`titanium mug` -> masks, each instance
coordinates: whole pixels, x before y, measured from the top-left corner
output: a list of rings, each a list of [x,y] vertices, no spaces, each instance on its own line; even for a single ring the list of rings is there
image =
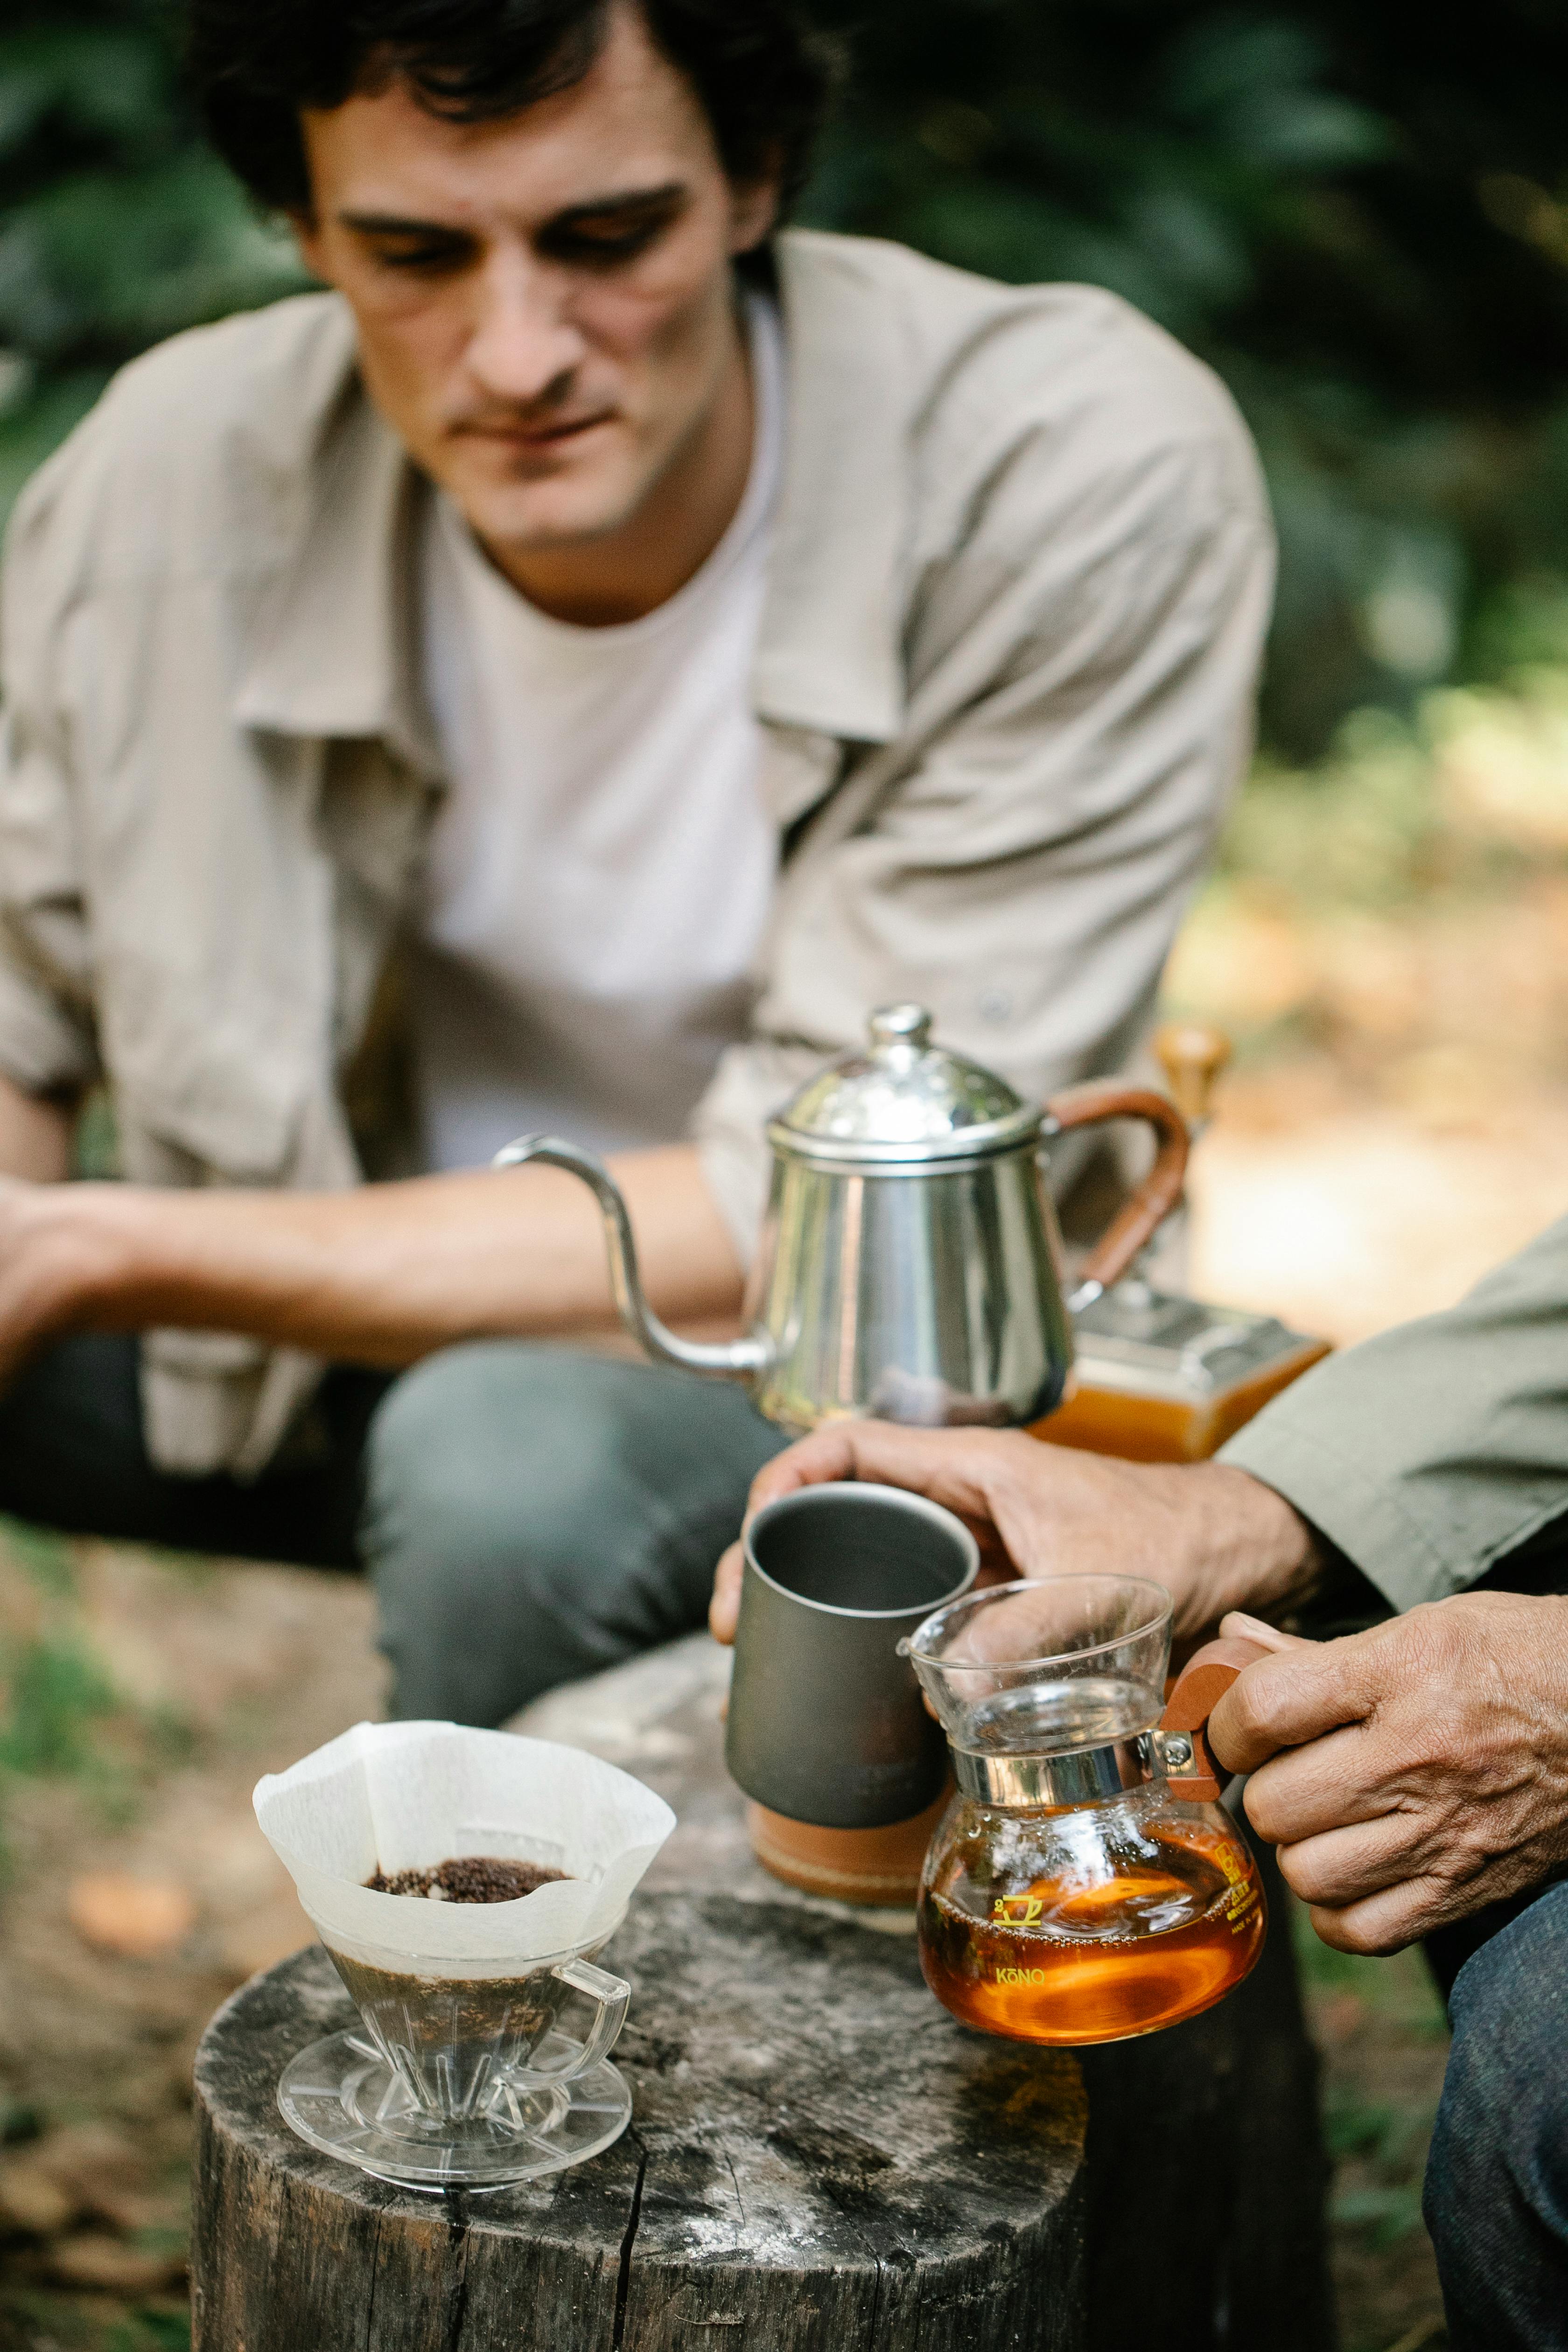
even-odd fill
[[[919,1815],[940,1795],[947,1769],[945,1741],[898,1645],[931,1612],[968,1591],[979,1570],[977,1544],[959,1518],[923,1497],[879,1485],[842,1482],[800,1489],[763,1507],[748,1529],[725,1747],[728,1769],[742,1790],[769,1811],[798,1822],[845,1831],[878,1828]]]

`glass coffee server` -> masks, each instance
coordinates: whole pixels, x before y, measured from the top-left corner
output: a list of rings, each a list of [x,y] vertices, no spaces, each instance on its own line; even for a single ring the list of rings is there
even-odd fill
[[[1163,1587],[1141,1578],[1080,1575],[1015,1582],[964,1598],[935,1612],[902,1644],[947,1734],[956,1788],[928,1852],[918,1903],[921,1961],[931,1990],[962,2021],[989,2032],[1045,2043],[1079,2045],[1140,2036],[1192,2017],[1226,1995],[1256,1964],[1266,1936],[1266,1906],[1255,1858],[1224,1806],[1203,1733],[1209,1709],[1258,1648],[1244,1642],[1216,1642],[1196,1654],[1165,1699],[1173,1605]]]

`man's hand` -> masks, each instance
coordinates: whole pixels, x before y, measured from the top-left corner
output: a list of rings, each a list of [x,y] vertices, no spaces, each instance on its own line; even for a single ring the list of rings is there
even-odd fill
[[[111,1286],[120,1258],[111,1224],[92,1214],[93,1201],[110,1187],[29,1181],[5,1174],[0,1177],[0,1389],[5,1387],[35,1348],[92,1319],[95,1301]]]
[[[1346,1951],[1384,1955],[1488,1905],[1544,1882],[1568,1864],[1568,1599],[1476,1592],[1432,1603],[1363,1633],[1319,1645],[1293,1641],[1239,1618],[1222,1629],[1267,1642],[1278,1654],[1248,1666],[1215,1708],[1209,1727],[1213,1751],[1228,1770],[1250,1773],[1245,1810],[1259,1834],[1278,1845],[1281,1870],[1326,1943]]]
[[[6,1383],[34,1345],[70,1326],[80,1283],[89,1270],[70,1231],[69,1188],[63,1181],[70,1171],[76,1111],[63,1100],[28,1096],[0,1072],[0,1389]]]
[[[1224,1465],[1140,1465],[1041,1443],[1022,1433],[958,1430],[932,1432],[868,1421],[846,1421],[824,1426],[767,1465],[752,1486],[749,1512],[800,1486],[849,1478],[900,1486],[942,1504],[970,1525],[991,1572],[1035,1577],[1061,1572],[1108,1572],[1150,1576],[1172,1591],[1177,1640],[1189,1641],[1213,1626],[1229,1608],[1285,1609],[1308,1595],[1319,1573],[1309,1529],[1273,1489]],[[717,1639],[733,1641],[742,1561],[737,1544],[720,1563],[709,1622]]]

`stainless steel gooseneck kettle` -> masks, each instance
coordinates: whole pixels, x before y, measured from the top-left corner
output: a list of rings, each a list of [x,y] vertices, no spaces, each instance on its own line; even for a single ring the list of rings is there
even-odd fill
[[[652,1358],[749,1385],[761,1412],[794,1433],[830,1418],[860,1415],[925,1425],[1032,1423],[1060,1402],[1072,1360],[1070,1321],[1118,1279],[1181,1194],[1188,1132],[1177,1108],[1160,1094],[1108,1081],[1070,1087],[1039,1108],[1026,1103],[997,1075],[931,1042],[931,1015],[909,1003],[872,1013],[867,1050],[839,1058],[811,1078],[767,1127],[773,1160],[770,1202],[744,1303],[747,1335],[727,1345],[683,1341],[651,1312],[641,1286],[626,1204],[597,1157],[559,1138],[526,1137],[497,1154],[497,1168],[541,1160],[577,1174],[595,1190],[604,1212],[615,1297],[625,1324]],[[1059,1245],[1045,1172],[1048,1143],[1063,1132],[1121,1118],[1142,1118],[1157,1130],[1153,1166],[1092,1253],[1069,1299],[1058,1280]]]

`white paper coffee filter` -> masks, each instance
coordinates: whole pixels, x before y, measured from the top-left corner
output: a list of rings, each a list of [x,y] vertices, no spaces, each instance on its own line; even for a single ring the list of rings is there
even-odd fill
[[[590,1945],[614,1929],[639,1880],[675,1824],[669,1806],[631,1776],[584,1751],[518,1736],[438,1722],[361,1723],[280,1774],[263,1777],[252,1799],[259,1826],[295,1881],[303,1906],[322,1934],[424,1961],[531,1960]],[[464,1904],[400,1896],[372,1890],[363,1882],[375,1873],[429,1868],[465,1855],[492,1855],[562,1868],[573,1875],[506,1904]]]

